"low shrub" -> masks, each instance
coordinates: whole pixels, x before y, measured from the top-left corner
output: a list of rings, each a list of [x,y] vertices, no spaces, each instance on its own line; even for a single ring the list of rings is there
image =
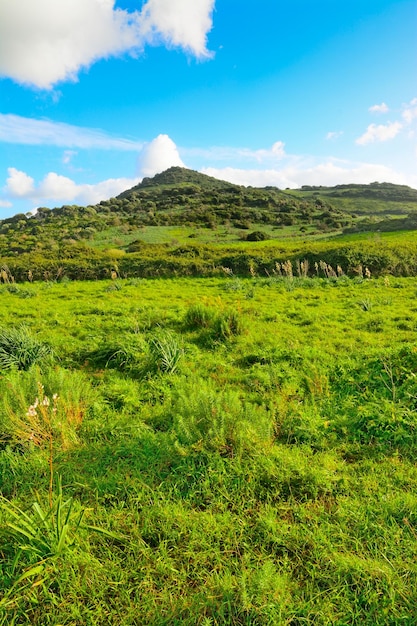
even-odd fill
[[[242,401],[238,393],[230,389],[223,391],[215,388],[213,384],[201,379],[183,383],[174,393],[172,399],[172,427],[179,444],[186,447],[216,451],[226,456],[233,456],[254,450],[256,444],[270,442],[272,434],[272,420],[264,408]]]

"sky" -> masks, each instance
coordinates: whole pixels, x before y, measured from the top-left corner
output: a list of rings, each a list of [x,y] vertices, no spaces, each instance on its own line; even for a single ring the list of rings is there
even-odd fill
[[[305,185],[387,182],[417,186],[417,0],[219,0],[0,0],[0,219],[44,207],[96,204],[134,186],[145,176],[151,176],[176,164],[242,185],[296,188]]]

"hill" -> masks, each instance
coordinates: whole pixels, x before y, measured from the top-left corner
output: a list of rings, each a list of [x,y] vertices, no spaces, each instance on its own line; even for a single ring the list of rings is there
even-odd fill
[[[370,185],[341,185],[334,187],[303,187],[297,190],[280,190],[274,187],[257,188],[240,186],[181,167],[173,167],[151,178],[144,178],[141,183],[117,196],[88,207],[66,205],[51,210],[41,207],[34,216],[19,214],[0,222],[0,255],[19,254],[36,250],[50,251],[82,241],[94,247],[123,246],[129,245],[135,240],[134,233],[145,227],[179,227],[187,229],[188,236],[198,229],[206,232],[199,240],[211,242],[211,233],[220,227],[227,228],[227,241],[245,239],[249,231],[263,232],[265,238],[281,238],[287,235],[318,235],[371,230],[400,230],[417,228],[417,191],[407,187],[383,183],[374,183]]]
[[[236,230],[258,229],[268,225],[277,229],[295,225],[311,225],[320,230],[330,230],[349,225],[352,220],[325,200],[299,198],[274,188],[261,189],[234,185],[184,168],[174,167],[152,178],[146,178],[138,185],[114,198],[86,207],[67,205],[50,210],[41,206],[34,215],[19,214],[0,222],[0,255],[16,254],[41,249],[49,252],[82,240],[94,246],[97,241],[104,246],[111,244],[115,228],[122,236],[147,226],[181,226],[193,229],[200,228],[215,229],[221,225]]]
[[[349,240],[337,238],[354,233],[417,230],[417,192],[411,188],[384,183],[368,185],[343,185],[335,187],[305,187],[295,190],[281,190],[275,187],[255,188],[242,186],[219,180],[185,168],[173,167],[125,191],[118,196],[87,207],[67,205],[53,209],[40,207],[34,215],[19,214],[0,222],[0,255],[2,264],[12,268],[11,274],[21,280],[29,275],[47,276],[66,271],[73,277],[97,278],[123,266],[125,275],[185,273],[202,274],[215,272],[221,266],[233,267],[237,272],[247,272],[252,265],[250,260],[259,248],[254,248],[252,242],[264,242],[263,271],[270,271],[277,259],[284,260],[297,254],[299,258],[324,259],[325,240],[333,240],[332,248],[341,248]],[[389,267],[400,273],[409,273],[414,261],[410,261],[404,271],[404,258],[399,254],[395,262],[363,260],[379,270]],[[344,254],[331,260],[351,268],[360,263],[365,252],[362,240],[362,256]],[[312,243],[322,242],[312,254]],[[117,260],[125,255],[129,257],[123,264]]]

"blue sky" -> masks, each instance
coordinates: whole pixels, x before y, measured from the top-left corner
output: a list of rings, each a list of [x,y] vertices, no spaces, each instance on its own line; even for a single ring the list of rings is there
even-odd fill
[[[306,184],[327,185],[355,182],[389,181],[417,187],[417,4],[415,0],[290,0],[260,0],[256,3],[241,0],[20,0],[0,0],[0,218],[44,206],[52,207],[67,204],[92,204],[115,195],[171,165],[183,165],[242,185],[296,187]]]

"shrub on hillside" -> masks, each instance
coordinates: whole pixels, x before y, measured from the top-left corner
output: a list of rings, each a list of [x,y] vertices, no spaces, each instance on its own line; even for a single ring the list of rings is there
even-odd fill
[[[266,234],[264,232],[260,231],[253,231],[246,236],[246,240],[254,242],[259,241],[263,241],[267,239],[268,238]]]

